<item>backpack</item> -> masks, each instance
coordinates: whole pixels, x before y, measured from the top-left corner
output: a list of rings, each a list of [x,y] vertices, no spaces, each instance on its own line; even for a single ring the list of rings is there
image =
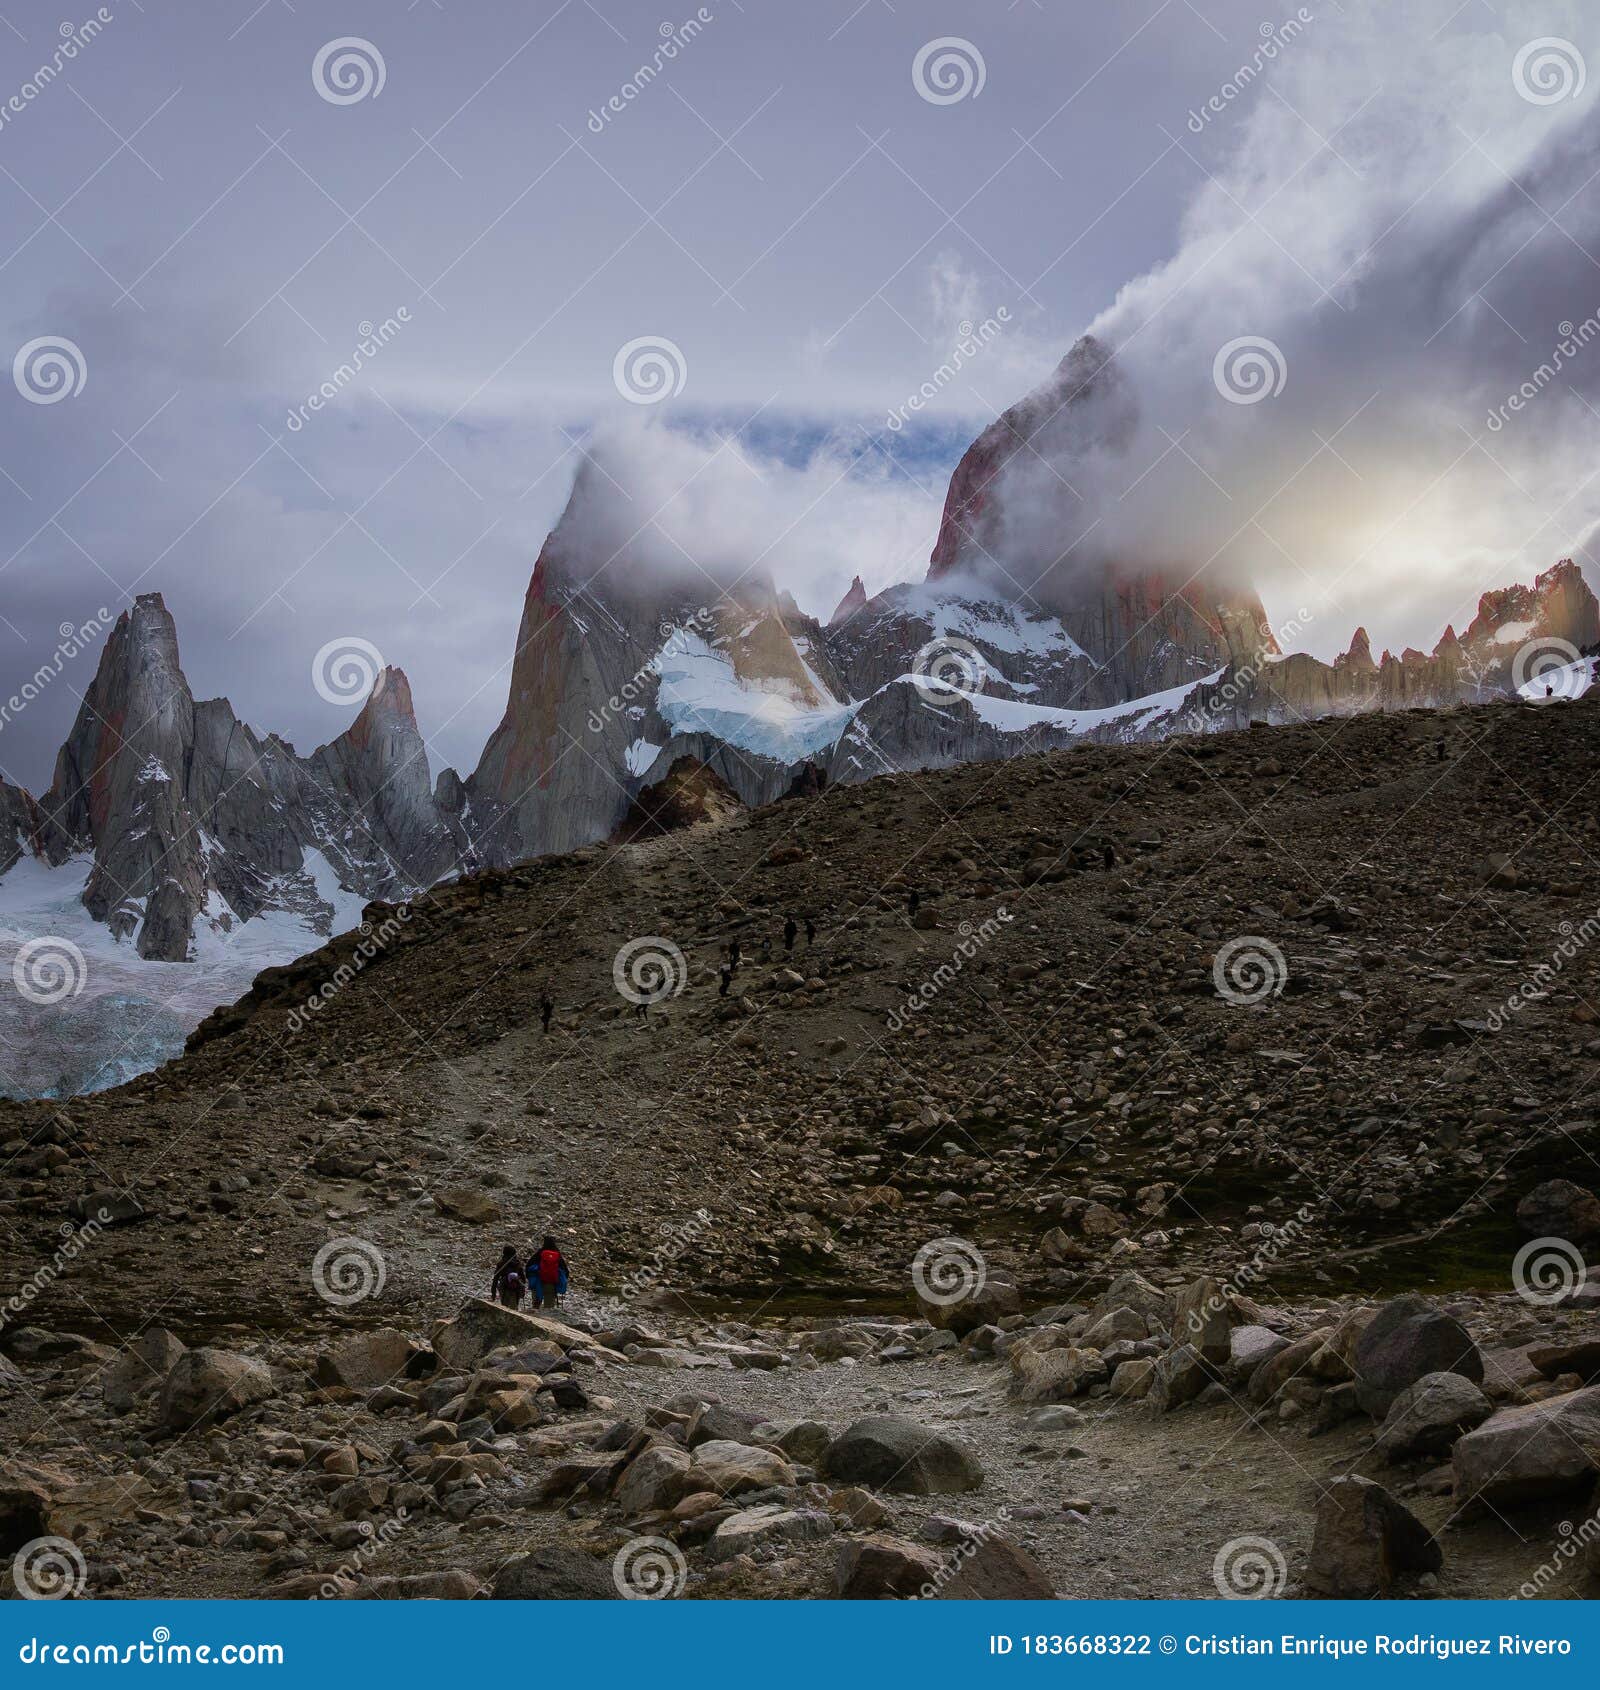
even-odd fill
[[[503,1276],[502,1283],[505,1289],[519,1297],[524,1289],[524,1278],[522,1270],[514,1265],[507,1268]]]
[[[537,1260],[540,1282],[545,1285],[555,1285],[559,1279],[562,1263],[560,1251],[553,1249],[544,1249],[539,1252]]]

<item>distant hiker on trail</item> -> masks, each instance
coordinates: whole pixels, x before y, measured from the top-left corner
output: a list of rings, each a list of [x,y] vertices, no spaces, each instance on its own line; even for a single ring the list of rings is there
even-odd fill
[[[769,935],[763,938],[761,944],[761,958],[764,965],[770,963],[772,954],[772,941]]]
[[[552,1017],[555,1006],[546,992],[541,996],[540,1005],[540,1014],[543,1033],[547,1036],[549,1032]]]
[[[783,930],[784,945],[787,953],[792,950],[798,931],[798,926],[792,915],[786,918]]]
[[[920,904],[920,891],[913,887],[908,893],[908,914],[914,920]]]
[[[718,996],[727,997],[733,978],[733,968],[731,964],[724,964],[719,970],[720,984]]]
[[[1109,872],[1114,868],[1116,859],[1114,847],[1108,844],[1103,849],[1103,861],[1105,870]]]
[[[568,1282],[568,1265],[553,1236],[546,1235],[542,1246],[529,1267],[536,1272],[535,1294],[539,1307],[560,1308],[560,1300],[566,1293]]]
[[[814,943],[816,935],[816,928],[814,920],[809,916],[805,919],[804,926],[808,947]]]
[[[521,1304],[525,1283],[525,1272],[513,1246],[505,1245],[491,1281],[490,1295],[504,1306],[517,1310]]]
[[[729,954],[729,964],[731,969],[736,971],[739,966],[741,958],[741,947],[739,941],[736,939],[731,941],[728,948]]]

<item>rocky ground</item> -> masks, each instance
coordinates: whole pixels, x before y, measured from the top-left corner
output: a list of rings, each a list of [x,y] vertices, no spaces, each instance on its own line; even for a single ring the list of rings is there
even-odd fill
[[[1572,1293],[1598,1237],[1593,1086],[1599,1060],[1594,702],[1385,715],[883,778],[645,841],[471,877],[279,971],[200,1028],[183,1060],[109,1094],[0,1108],[6,1549],[55,1535],[78,1542],[91,1590],[225,1595],[410,1575],[458,1573],[456,1588],[613,1580],[611,1557],[640,1535],[672,1542],[668,1580],[690,1594],[833,1594],[835,1586],[1215,1595],[1214,1558],[1237,1539],[1264,1539],[1268,1582],[1288,1593],[1372,1581],[1421,1594],[1506,1595],[1554,1561],[1541,1590],[1580,1590],[1597,1433],[1592,1303]],[[560,1233],[589,1326],[465,1352],[435,1325],[485,1284],[503,1238],[522,1246]],[[1396,1306],[1406,1362],[1362,1404],[1362,1320]],[[1395,1392],[1417,1386],[1429,1427],[1396,1467],[1375,1445]],[[881,1409],[914,1421],[876,1466],[847,1428]],[[907,1498],[894,1475],[931,1465],[979,1487]],[[928,1537],[944,1513],[991,1530],[971,1555]],[[1584,1460],[1497,1486],[1483,1475],[1571,1448]],[[706,1437],[694,1403],[715,1397],[737,1436]],[[360,1377],[339,1372],[344,1331],[370,1354]],[[935,1431],[966,1442],[925,1462],[916,1439]],[[717,972],[735,938],[744,956],[724,998]],[[1552,1423],[1495,1425],[1525,1399]],[[733,1444],[727,1473],[687,1446]],[[1382,1492],[1330,1482],[1350,1470],[1379,1479]],[[784,948],[784,915],[816,926]]]

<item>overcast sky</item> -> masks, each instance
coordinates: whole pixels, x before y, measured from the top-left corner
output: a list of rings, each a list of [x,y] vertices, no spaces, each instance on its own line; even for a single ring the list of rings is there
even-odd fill
[[[52,656],[60,628],[159,589],[175,614],[190,684],[309,751],[349,722],[311,686],[312,657],[332,638],[361,637],[408,672],[435,764],[470,769],[499,713],[526,579],[591,430],[660,461],[662,427],[732,442],[714,460],[738,511],[727,532],[760,549],[807,609],[825,614],[858,570],[872,590],[923,573],[949,469],[970,434],[1039,380],[1091,323],[1126,352],[1153,465],[1138,501],[1101,489],[1126,545],[1162,559],[1188,542],[1259,577],[1275,616],[1316,599],[1306,646],[1330,656],[1364,620],[1376,644],[1432,643],[1445,619],[1462,626],[1480,589],[1581,548],[1595,523],[1597,344],[1525,413],[1490,429],[1488,410],[1600,306],[1592,136],[1600,33],[1575,0],[1343,0],[1265,10],[1258,0],[947,0],[717,0],[668,12],[633,0],[111,0],[62,54],[62,17],[33,0],[0,0],[0,282],[7,360],[45,340],[0,394],[0,699]],[[41,791],[89,676],[83,657],[0,727],[0,774]],[[1283,356],[1282,392],[1258,405],[1233,403],[1212,380],[1216,353],[1243,337],[1268,338]],[[995,318],[1001,329],[912,426],[888,435],[885,420],[947,359],[963,328]],[[625,346],[668,341],[662,404],[630,403],[652,363],[617,365]],[[321,410],[299,409],[387,321],[386,342]]]

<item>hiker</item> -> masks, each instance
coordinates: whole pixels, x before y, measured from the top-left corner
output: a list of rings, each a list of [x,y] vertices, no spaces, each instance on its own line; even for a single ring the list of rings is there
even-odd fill
[[[729,964],[731,969],[736,971],[739,966],[741,958],[741,947],[739,941],[736,939],[731,941],[728,948],[729,954]]]
[[[809,916],[805,919],[804,926],[808,947],[815,943],[816,932],[815,921]]]
[[[1102,850],[1104,868],[1108,873],[1114,868],[1116,859],[1115,848],[1108,843]]]
[[[547,1036],[549,1032],[552,1016],[555,1007],[547,992],[541,995],[540,1012],[543,1033]]]
[[[491,1281],[490,1296],[507,1308],[518,1309],[521,1303],[525,1284],[525,1271],[513,1246],[505,1245]]]
[[[768,936],[761,940],[761,959],[763,964],[770,964],[772,956],[772,938]]]
[[[783,933],[785,952],[791,952],[798,932],[798,925],[791,914],[786,919],[784,924]]]
[[[727,997],[733,978],[733,968],[731,964],[724,964],[719,970],[720,984],[718,996]]]
[[[560,1308],[560,1301],[566,1292],[568,1281],[568,1265],[553,1236],[546,1235],[542,1246],[530,1267],[536,1268],[537,1285],[536,1296],[541,1307]]]
[[[920,891],[913,887],[908,893],[908,914],[914,920],[920,904]]]

